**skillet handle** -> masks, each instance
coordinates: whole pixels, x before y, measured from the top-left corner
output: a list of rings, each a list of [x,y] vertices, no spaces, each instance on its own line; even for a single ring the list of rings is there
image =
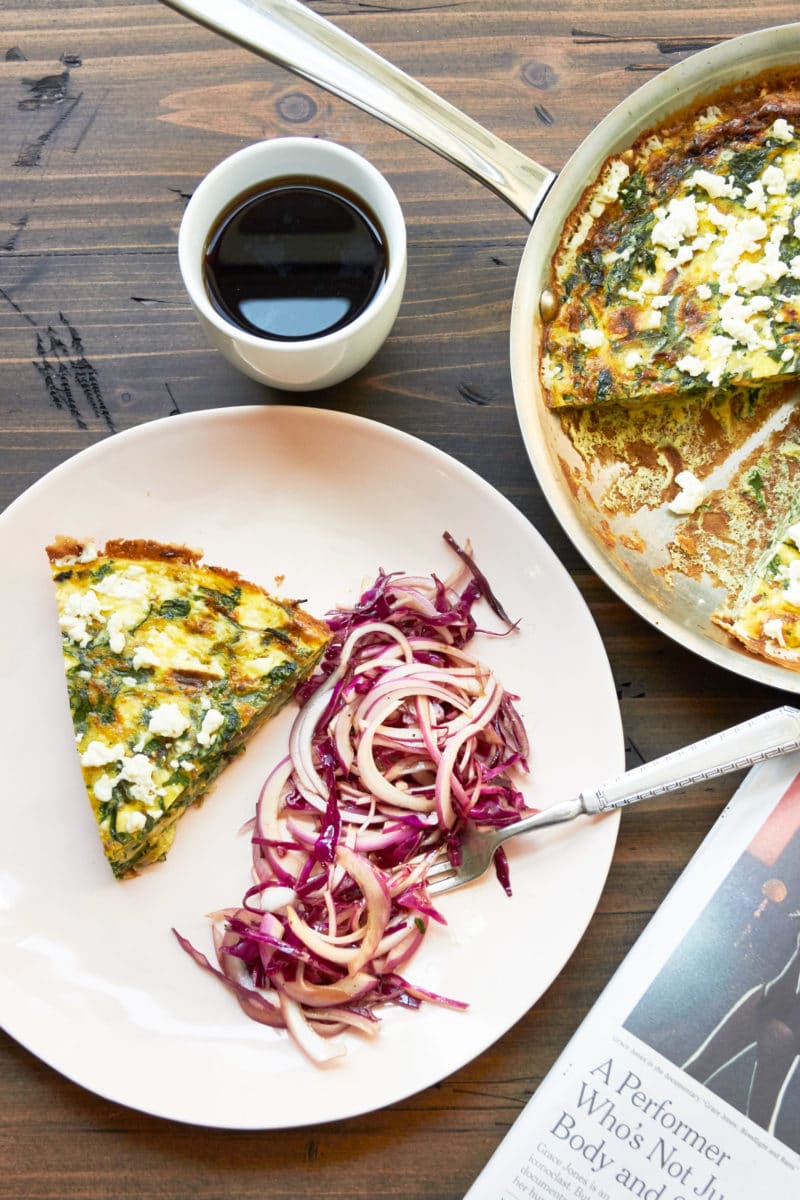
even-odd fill
[[[531,221],[538,210],[555,175],[516,150],[405,73],[296,0],[163,0],[169,7],[337,95],[411,137],[473,176]]]

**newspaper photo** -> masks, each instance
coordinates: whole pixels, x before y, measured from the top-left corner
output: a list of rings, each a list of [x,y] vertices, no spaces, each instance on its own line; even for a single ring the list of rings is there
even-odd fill
[[[467,1194],[466,1200],[613,1200],[792,1200],[800,1194],[800,871],[800,753],[754,766],[600,997]]]

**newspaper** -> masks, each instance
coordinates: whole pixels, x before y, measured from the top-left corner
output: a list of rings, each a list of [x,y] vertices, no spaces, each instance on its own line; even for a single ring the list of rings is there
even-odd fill
[[[465,1200],[764,1200],[796,1200],[800,1195],[800,836],[800,752],[754,767],[470,1190]]]

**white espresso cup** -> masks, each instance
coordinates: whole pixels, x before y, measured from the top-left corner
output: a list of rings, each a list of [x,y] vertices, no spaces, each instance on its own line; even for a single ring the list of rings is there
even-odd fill
[[[241,371],[260,382],[289,391],[313,390],[331,386],[355,374],[373,357],[390,332],[402,301],[407,264],[405,219],[395,193],[381,173],[363,157],[342,145],[314,138],[281,138],[253,144],[223,159],[197,186],[186,208],[179,231],[178,252],[180,271],[193,308],[211,344]],[[328,333],[288,341],[248,331],[221,313],[209,295],[205,262],[210,237],[237,199],[274,182],[292,180],[330,185],[333,191],[340,189],[358,199],[376,221],[383,236],[387,265],[384,277],[364,309],[349,322]]]

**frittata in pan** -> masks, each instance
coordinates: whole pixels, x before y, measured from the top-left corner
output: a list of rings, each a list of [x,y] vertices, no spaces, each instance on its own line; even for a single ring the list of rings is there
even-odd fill
[[[734,604],[713,614],[711,619],[754,654],[794,670],[800,670],[800,499],[797,500],[784,525],[776,534],[772,543],[761,557]]]
[[[70,706],[83,777],[107,858],[117,878],[167,854],[179,816],[203,795],[214,778],[257,727],[289,701],[299,683],[313,670],[329,638],[329,630],[292,601],[280,601],[230,571],[201,564],[199,554],[187,548],[146,541],[112,541],[100,552],[91,543],[60,537],[47,549],[55,585]]]
[[[770,73],[709,98],[697,109],[680,114],[607,163],[598,182],[588,189],[567,225],[553,263],[551,282],[553,313],[544,330],[541,375],[548,405],[555,408],[613,402],[630,405],[776,382],[800,374],[800,75]]]

